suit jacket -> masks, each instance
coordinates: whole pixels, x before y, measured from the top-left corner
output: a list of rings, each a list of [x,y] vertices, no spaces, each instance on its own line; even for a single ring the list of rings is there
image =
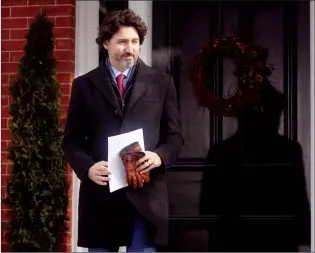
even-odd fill
[[[86,74],[74,79],[65,130],[63,146],[66,158],[81,182],[79,196],[79,203],[78,246],[85,247],[103,247],[128,245],[131,239],[134,215],[139,212],[148,222],[149,227],[152,227],[152,235],[158,245],[166,245],[168,237],[168,198],[165,172],[167,167],[175,161],[183,145],[176,92],[172,77],[165,73],[160,72],[144,64],[142,60],[138,58],[137,67],[131,85],[130,95],[124,108],[120,105],[115,89],[111,82],[111,76],[104,64]],[[162,166],[151,171],[151,181],[139,189],[127,187],[112,193],[108,192],[110,187],[97,185],[87,176],[89,168],[95,163],[103,160],[107,161],[108,149],[108,137],[138,129],[143,128],[145,148],[156,153],[162,158]]]

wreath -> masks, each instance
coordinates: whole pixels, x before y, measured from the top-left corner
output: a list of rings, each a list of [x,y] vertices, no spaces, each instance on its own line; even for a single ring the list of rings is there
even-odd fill
[[[268,78],[274,69],[273,64],[267,64],[268,50],[259,45],[244,43],[236,36],[230,34],[215,39],[209,43],[205,44],[199,51],[193,60],[190,77],[194,87],[194,91],[199,105],[214,110],[215,112],[224,116],[236,116],[239,111],[250,104],[258,103],[260,91],[266,83],[270,84]],[[237,88],[234,94],[229,94],[223,97],[218,97],[210,91],[210,85],[214,79],[213,73],[214,67],[217,57],[226,57],[234,62],[235,68],[233,73],[237,80]]]

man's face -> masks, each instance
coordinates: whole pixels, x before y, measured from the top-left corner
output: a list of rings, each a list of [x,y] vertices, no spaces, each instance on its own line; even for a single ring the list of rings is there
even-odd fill
[[[139,36],[136,29],[133,27],[127,27],[123,26],[113,35],[111,39],[104,42],[104,46],[108,51],[109,57],[111,64],[117,69],[121,71],[133,66],[138,58],[140,46]]]

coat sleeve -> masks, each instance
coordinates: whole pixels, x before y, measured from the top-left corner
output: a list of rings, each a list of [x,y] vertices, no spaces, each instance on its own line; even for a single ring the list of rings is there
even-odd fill
[[[175,86],[172,78],[170,75],[168,86],[165,97],[161,122],[160,141],[158,146],[153,152],[157,153],[161,159],[163,164],[166,168],[176,161],[184,143],[183,137],[181,131],[181,126],[179,112],[178,107],[177,96]]]
[[[67,161],[81,181],[86,177],[89,169],[95,162],[86,152],[86,139],[87,135],[85,131],[84,114],[84,110],[85,110],[83,94],[78,85],[77,79],[74,79],[72,85],[71,96],[68,111],[63,142],[63,150]]]

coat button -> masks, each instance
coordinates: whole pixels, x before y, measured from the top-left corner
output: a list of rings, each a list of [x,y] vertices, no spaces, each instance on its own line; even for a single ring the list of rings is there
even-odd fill
[[[119,115],[119,114],[118,110],[115,110],[115,114],[118,115]]]

